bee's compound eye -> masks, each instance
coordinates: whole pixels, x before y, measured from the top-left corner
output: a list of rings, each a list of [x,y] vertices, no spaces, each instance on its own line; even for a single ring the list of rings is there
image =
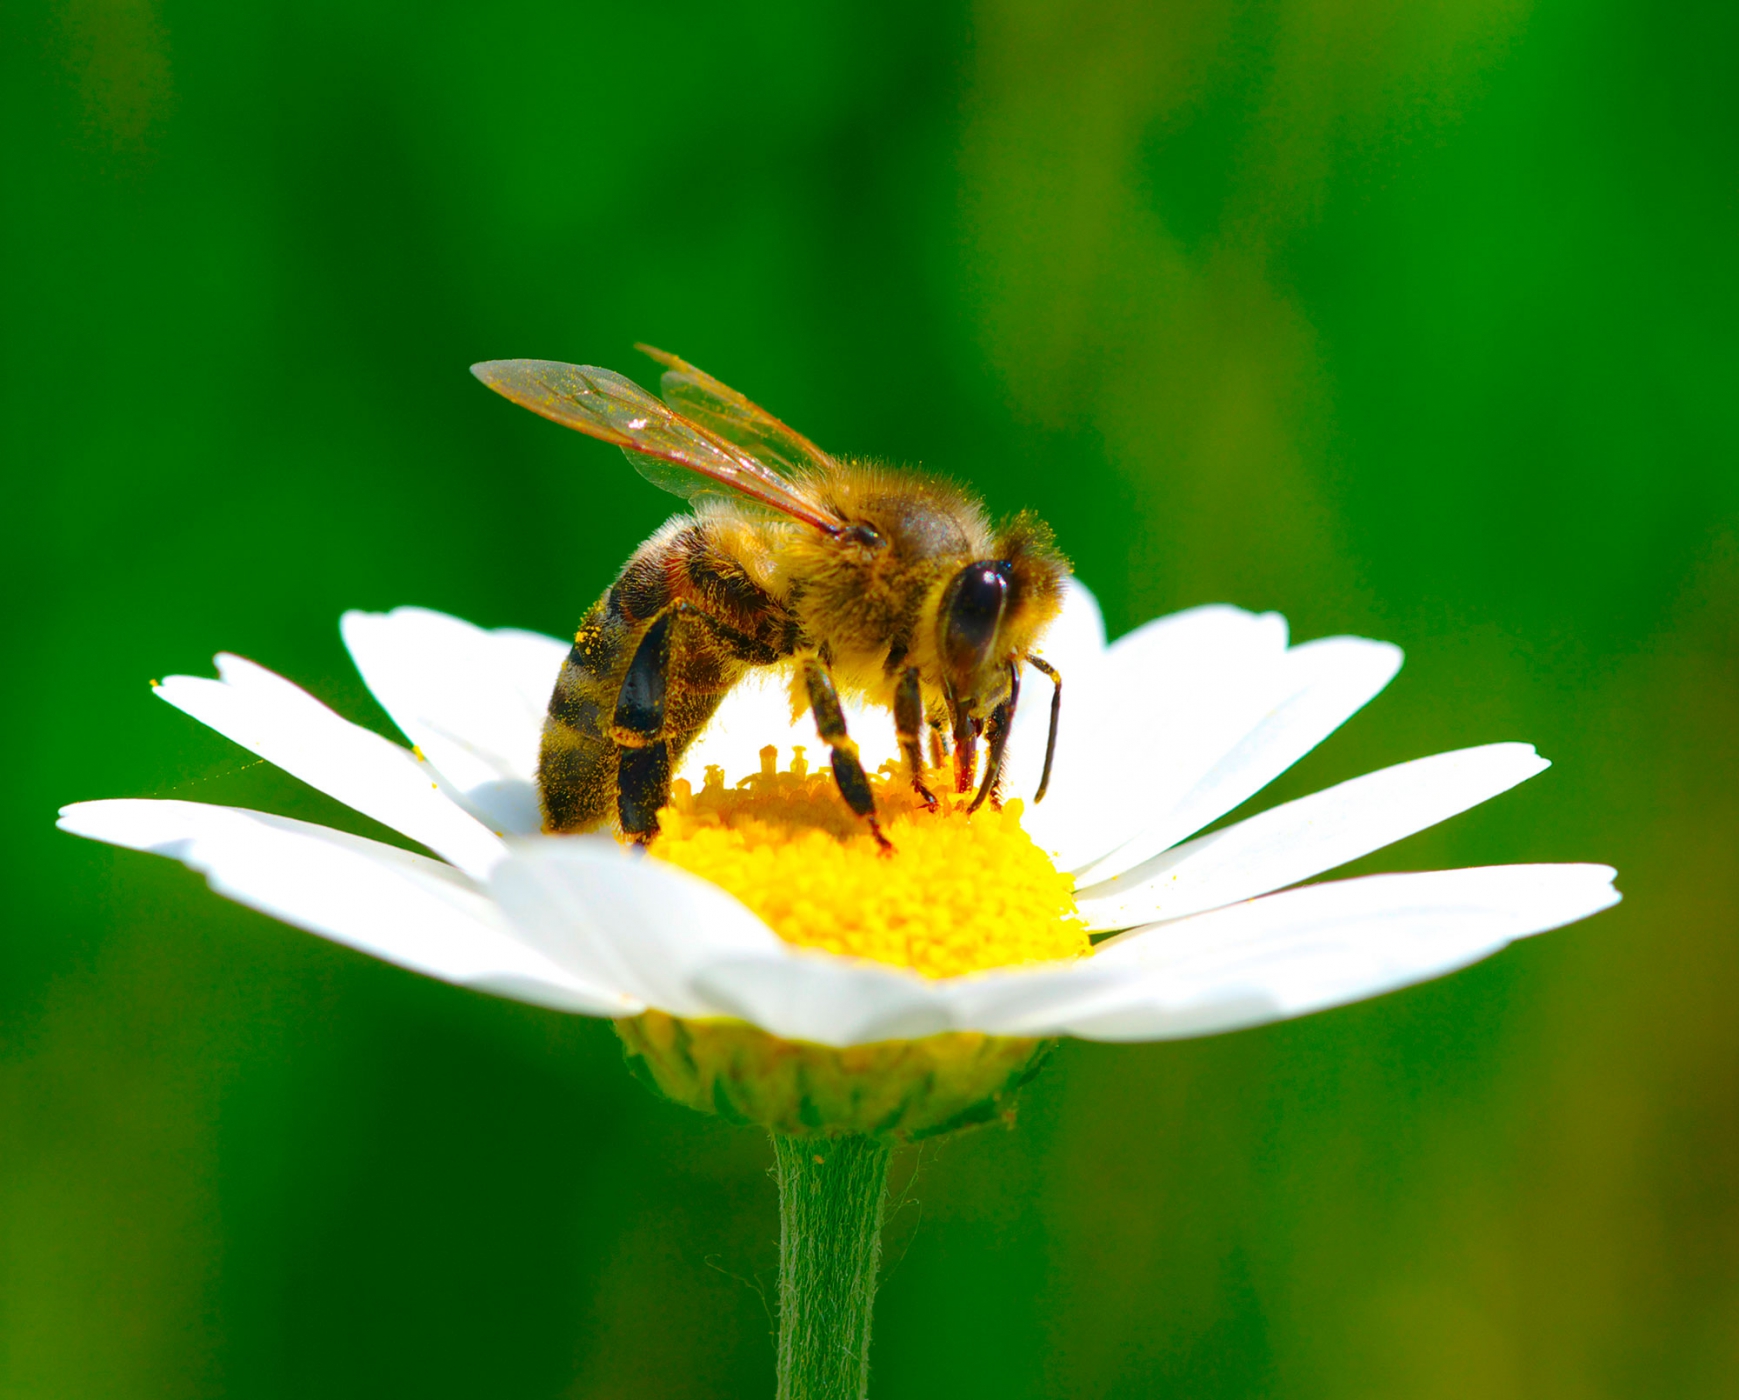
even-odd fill
[[[840,533],[840,538],[846,542],[868,548],[877,549],[884,547],[886,540],[879,532],[869,525],[860,524],[847,527]]]
[[[956,576],[947,600],[942,621],[942,642],[946,660],[954,668],[964,671],[973,669],[982,664],[993,646],[1008,596],[1010,566],[1004,561],[983,561],[970,564]]]

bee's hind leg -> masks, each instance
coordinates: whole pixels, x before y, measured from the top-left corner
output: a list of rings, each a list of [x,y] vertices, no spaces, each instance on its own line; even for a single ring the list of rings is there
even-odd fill
[[[897,737],[906,761],[914,790],[931,812],[936,811],[938,804],[936,797],[925,785],[923,779],[924,764],[921,745],[924,720],[919,670],[910,666],[903,673],[895,691],[894,712]]]
[[[668,744],[663,737],[672,630],[683,609],[682,605],[658,616],[639,642],[624,677],[612,718],[611,736],[618,745],[618,817],[623,833],[638,844],[645,845],[659,832],[657,813],[669,799],[671,768]]]
[[[669,800],[671,772],[668,744],[661,740],[643,748],[624,747],[620,749],[618,763],[618,815],[623,831],[638,845],[646,845],[659,831],[658,812]]]
[[[688,599],[679,599],[656,617],[638,642],[619,690],[609,732],[617,748],[617,810],[622,833],[643,846],[659,833],[658,812],[669,800],[674,756],[679,758],[691,733],[675,732],[668,726],[666,701],[670,683],[673,641],[677,628],[698,629],[711,653],[709,661],[753,666],[770,665],[784,655],[774,645],[728,626]],[[696,635],[691,633],[687,650],[689,674],[677,687],[688,699],[689,718],[692,723],[695,696],[693,671]]]
[[[830,746],[833,773],[842,797],[853,812],[866,820],[872,834],[884,852],[893,849],[881,828],[876,812],[874,797],[860,761],[855,743],[849,738],[840,701],[831,676],[819,658],[809,657],[802,662],[803,677],[820,738]]]

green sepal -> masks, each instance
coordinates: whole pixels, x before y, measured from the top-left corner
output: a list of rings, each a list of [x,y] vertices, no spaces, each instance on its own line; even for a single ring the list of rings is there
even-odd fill
[[[688,1020],[650,1011],[614,1022],[632,1072],[674,1102],[739,1123],[754,1123],[790,1137],[828,1138],[857,1134],[890,1141],[915,1141],[1010,1117],[1014,1093],[1035,1074],[1056,1042],[962,1032],[843,1048],[782,1039],[734,1019]]]

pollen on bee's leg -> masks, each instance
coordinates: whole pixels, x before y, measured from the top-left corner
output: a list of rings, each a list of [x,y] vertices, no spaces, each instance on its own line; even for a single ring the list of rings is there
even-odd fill
[[[901,966],[929,976],[947,976],[1004,966],[1074,958],[1091,953],[1090,942],[1074,904],[1072,884],[1021,827],[1022,803],[968,813],[969,798],[942,791],[933,812],[925,806],[899,762],[886,764],[868,780],[890,853],[846,804],[828,768],[811,773],[801,748],[781,773],[775,746],[760,751],[761,769],[728,786],[723,773],[709,766],[700,793],[676,798],[661,816],[662,833],[650,852],[729,891],[794,944]]]

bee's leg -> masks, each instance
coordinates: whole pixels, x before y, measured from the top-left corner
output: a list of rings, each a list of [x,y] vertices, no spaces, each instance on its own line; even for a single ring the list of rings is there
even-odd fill
[[[910,666],[903,673],[895,691],[894,710],[896,733],[908,766],[913,787],[930,811],[935,811],[938,805],[937,800],[924,784],[921,739],[924,721],[919,670]]]
[[[989,795],[994,807],[1000,807],[1000,799],[997,793],[1005,752],[1019,697],[1019,679],[1018,662],[1009,667],[1010,687],[1008,696],[994,708],[987,726],[989,748],[983,782],[967,811],[976,811]]]
[[[669,750],[663,736],[672,629],[687,605],[681,604],[657,617],[641,639],[630,662],[620,690],[611,725],[611,736],[618,745],[618,816],[623,833],[642,846],[658,833],[657,813],[668,801],[671,776]]]
[[[638,845],[646,845],[660,831],[657,814],[669,799],[671,772],[668,744],[661,740],[640,748],[624,747],[619,750],[618,769],[618,815],[623,832]]]
[[[951,696],[953,738],[955,765],[955,789],[959,794],[971,791],[976,768],[977,739],[982,726],[957,697]]]
[[[820,738],[830,746],[833,772],[842,797],[854,813],[865,819],[879,846],[885,851],[892,851],[892,846],[881,829],[876,813],[873,793],[860,761],[855,743],[849,738],[839,698],[831,677],[824,664],[815,656],[803,661],[803,677]]]
[[[931,766],[940,769],[951,752],[947,737],[947,715],[945,711],[935,711],[928,716]]]

